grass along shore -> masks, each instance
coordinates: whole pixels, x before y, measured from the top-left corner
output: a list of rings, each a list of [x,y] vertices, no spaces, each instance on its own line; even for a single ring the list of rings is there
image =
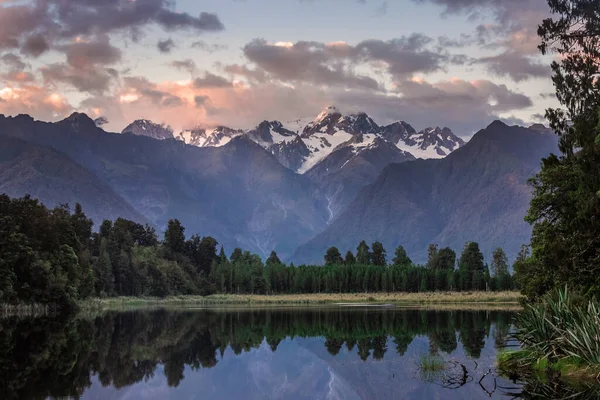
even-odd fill
[[[515,338],[521,343],[521,350],[503,352],[498,355],[498,361],[501,368],[527,374],[557,376],[569,381],[593,381],[600,384],[600,304],[595,300],[588,300],[572,294],[566,288],[549,293],[538,303],[527,305],[517,318]]]
[[[134,297],[125,297],[98,299],[96,298],[83,301],[79,305],[84,309],[107,309],[152,306],[207,306],[230,305],[310,305],[346,303],[388,303],[410,305],[449,305],[453,304],[470,305],[488,304],[516,306],[521,296],[519,292],[442,292],[408,293],[390,293],[322,294],[256,295],[236,295],[224,294],[205,296],[177,296],[164,298]]]

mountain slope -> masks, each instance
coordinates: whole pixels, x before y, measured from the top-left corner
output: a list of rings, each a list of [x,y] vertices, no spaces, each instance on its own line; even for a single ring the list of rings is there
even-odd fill
[[[328,202],[329,222],[340,215],[352,201],[363,187],[373,182],[383,170],[387,166],[392,163],[399,163],[416,159],[410,153],[402,151],[389,142],[378,137],[364,139],[364,136],[374,136],[372,135],[358,135],[354,137],[354,142],[341,147],[332,153],[322,161],[308,171],[305,175],[318,185]]]
[[[93,173],[156,225],[160,229],[165,229],[168,219],[177,218],[187,227],[187,234],[213,235],[230,251],[237,245],[266,256],[273,248],[284,257],[289,256],[298,243],[306,241],[324,228],[328,217],[324,200],[315,195],[316,189],[309,180],[284,167],[267,151],[246,137],[236,137],[225,146],[216,148],[200,148],[187,145],[174,139],[160,140],[134,135],[110,134],[96,127],[88,117],[82,114],[75,114],[65,120],[54,124],[36,121],[25,115],[10,118],[0,117],[0,135],[10,135],[44,146],[53,147]]]
[[[143,223],[149,222],[120,196],[93,174],[64,155],[50,148],[37,146],[19,139],[0,135],[0,193],[5,193],[12,197],[21,197],[29,194],[51,208],[67,202],[72,210],[76,203],[80,203],[86,213],[98,227],[104,219],[112,220],[121,217]]]
[[[297,250],[294,262],[321,262],[327,246],[336,245],[343,252],[349,249],[354,250],[361,240],[383,242],[390,259],[396,246],[402,244],[414,261],[425,262],[428,243],[434,243],[451,247],[459,252],[467,240],[478,241],[487,258],[495,247],[502,246],[512,258],[521,244],[528,242],[532,228],[522,220],[528,208],[531,193],[526,181],[539,170],[541,158],[558,149],[555,135],[519,127],[510,127],[497,121],[475,135],[468,144],[441,160],[419,160],[388,166],[373,184],[364,188],[344,213],[323,232]]]

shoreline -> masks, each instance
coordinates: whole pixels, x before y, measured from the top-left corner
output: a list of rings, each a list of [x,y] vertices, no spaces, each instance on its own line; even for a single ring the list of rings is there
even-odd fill
[[[263,295],[236,295],[184,296],[176,296],[164,298],[140,297],[125,297],[98,299],[99,298],[89,299],[79,303],[81,309],[107,309],[132,308],[154,306],[190,306],[267,305],[329,305],[348,306],[383,305],[426,306],[484,306],[488,305],[499,306],[504,306],[512,308],[520,307],[519,301],[522,296],[517,292],[472,292],[406,293],[399,292],[397,293],[367,293],[345,294]]]
[[[547,357],[535,358],[532,353],[526,349],[501,352],[497,354],[498,366],[503,370],[512,372],[516,372],[523,375],[533,375],[539,378],[545,379],[552,378],[559,378],[570,385],[585,384],[600,385],[600,365],[587,364],[572,358],[561,359],[555,362],[550,362]]]

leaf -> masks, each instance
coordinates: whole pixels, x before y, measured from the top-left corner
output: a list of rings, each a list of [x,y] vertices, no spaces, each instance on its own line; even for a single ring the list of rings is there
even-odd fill
[[[596,145],[600,145],[600,134],[598,135],[597,135],[595,139],[595,143]]]

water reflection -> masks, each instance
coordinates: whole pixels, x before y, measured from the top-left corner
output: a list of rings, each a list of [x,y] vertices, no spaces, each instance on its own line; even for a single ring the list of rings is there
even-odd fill
[[[527,383],[501,376],[494,368],[497,349],[505,345],[513,313],[498,311],[451,311],[335,308],[286,308],[280,309],[210,310],[107,313],[100,316],[58,320],[49,318],[0,320],[0,397],[4,399],[27,399],[52,397],[161,399],[166,398],[275,398],[298,399],[447,398],[534,397],[535,391],[548,390],[544,385]],[[417,359],[424,354],[441,355],[447,367],[438,374],[424,374],[417,368]],[[567,393],[562,389],[553,393]]]

